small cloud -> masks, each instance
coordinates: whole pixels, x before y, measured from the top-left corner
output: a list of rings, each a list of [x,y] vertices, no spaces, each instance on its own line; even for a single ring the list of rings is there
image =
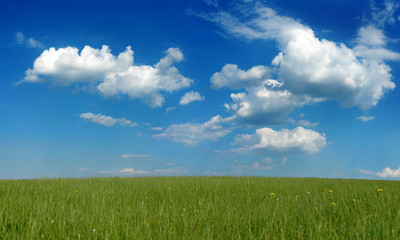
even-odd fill
[[[17,34],[16,32],[15,39],[18,44],[23,44],[25,41],[25,37],[23,33],[22,32],[18,32]]]
[[[205,99],[197,92],[192,91],[187,93],[181,98],[179,105],[186,105],[194,101],[202,101]]]
[[[285,165],[287,162],[287,157],[285,156],[283,157],[282,158],[281,165]]]
[[[33,38],[32,37],[27,39],[25,35],[21,32],[17,32],[15,36],[15,39],[16,43],[21,45],[24,44],[28,47],[33,48],[44,48],[44,45],[38,41]]]
[[[89,168],[78,168],[77,171],[88,171],[91,169]]]
[[[309,127],[316,127],[319,123],[320,122],[316,122],[312,123],[308,121],[303,119],[299,120],[295,120],[291,118],[288,119],[291,124],[300,126]]]
[[[381,172],[376,172],[368,170],[359,169],[355,170],[365,175],[377,176],[383,178],[400,178],[400,165],[398,169],[392,169],[389,167],[384,168]]]
[[[135,170],[132,168],[124,168],[124,169],[120,171],[120,173],[135,174],[148,174],[151,172],[147,171],[139,170]]]
[[[153,127],[152,130],[155,131],[161,131],[164,129],[161,127]]]
[[[175,165],[175,163],[171,162],[167,162],[166,165],[171,166]]]
[[[383,172],[379,172],[375,174],[378,176],[384,178],[400,178],[400,167],[397,169],[392,169],[388,167],[386,167],[386,168],[381,171]]]
[[[113,126],[117,124],[121,125],[122,126],[127,126],[131,127],[139,125],[138,124],[124,118],[114,118],[110,116],[102,115],[101,113],[97,114],[95,114],[88,112],[90,113],[83,113],[79,116],[85,120],[98,124],[109,127]]]
[[[176,107],[168,107],[166,110],[166,112],[168,112],[176,109]]]
[[[371,121],[375,119],[375,117],[371,116],[360,116],[355,119],[357,119],[362,121],[365,122]]]
[[[205,4],[206,4],[213,7],[218,7],[218,1],[216,0],[203,0]]]
[[[120,157],[124,159],[137,158],[147,158],[151,155],[145,154],[124,154],[120,156]]]

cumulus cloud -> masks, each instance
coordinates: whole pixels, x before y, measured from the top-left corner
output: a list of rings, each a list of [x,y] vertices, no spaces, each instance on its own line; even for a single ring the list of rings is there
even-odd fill
[[[187,93],[181,98],[181,99],[179,103],[181,105],[186,105],[194,101],[203,101],[204,99],[205,98],[201,96],[200,93],[192,91]]]
[[[393,52],[385,48],[383,44],[386,40],[383,32],[376,28],[370,27],[361,28],[359,32],[358,43],[356,47],[352,49],[343,44],[339,44],[325,39],[318,39],[311,28],[294,19],[278,15],[275,11],[258,3],[243,10],[247,13],[246,17],[232,15],[228,12],[221,12],[204,15],[202,17],[217,23],[228,32],[236,36],[251,39],[275,40],[280,53],[272,60],[272,65],[277,71],[278,80],[283,83],[282,88],[288,90],[292,95],[299,96],[305,95],[322,100],[336,100],[344,107],[350,107],[357,106],[362,109],[374,107],[387,91],[392,89],[396,86],[391,80],[390,67],[382,61],[399,59],[399,53]],[[238,81],[237,75],[244,74],[228,64],[228,68],[224,69],[219,73],[213,75],[212,83],[216,86],[236,86],[244,81]],[[225,78],[218,78],[219,74]],[[376,36],[370,37],[375,32]],[[252,79],[252,83],[257,82]]]
[[[136,158],[147,158],[151,155],[145,154],[125,154],[121,155],[121,158],[125,159]]]
[[[78,83],[85,84],[91,83],[96,84],[96,88],[98,92],[107,97],[122,95],[127,95],[129,98],[142,100],[152,107],[158,107],[162,106],[164,102],[164,98],[161,93],[166,92],[170,93],[179,89],[187,87],[192,83],[192,80],[183,76],[173,64],[183,60],[183,55],[178,48],[169,48],[166,52],[166,56],[159,61],[155,66],[143,65],[137,66],[133,65],[133,51],[129,45],[125,51],[116,56],[114,56],[108,46],[103,45],[101,49],[96,49],[86,45],[80,53],[78,48],[70,47],[56,49],[52,48],[46,50],[35,60],[33,68],[26,71],[26,76],[22,82],[49,82],[53,84],[67,86]]]
[[[17,44],[24,45],[31,48],[44,48],[44,45],[38,41],[31,37],[32,38],[26,38],[26,36],[21,32],[17,32],[15,36],[15,40]]]
[[[377,176],[383,178],[400,178],[400,167],[397,169],[391,169],[390,167],[386,167],[380,172],[376,172],[368,170],[359,169],[355,170],[365,175]]]
[[[155,138],[162,138],[169,139],[174,142],[183,143],[187,145],[196,145],[200,142],[206,140],[216,140],[226,135],[231,132],[231,129],[223,128],[222,124],[229,121],[231,119],[224,119],[218,115],[210,120],[204,123],[195,123],[175,124],[171,125],[166,129],[162,133],[154,135]]]
[[[103,115],[100,113],[98,114],[94,114],[89,112],[87,113],[83,113],[79,116],[85,120],[98,124],[109,127],[117,125],[126,126],[132,127],[137,125],[138,124],[134,123],[131,121],[124,118],[114,118],[110,116]]]
[[[360,116],[358,117],[357,118],[357,119],[362,121],[365,122],[371,121],[375,119],[375,117],[371,116]]]
[[[246,92],[232,93],[231,96],[233,103],[224,106],[233,113],[239,123],[250,125],[277,125],[286,123],[288,114],[293,110],[318,100],[307,96],[297,96],[286,90],[278,88],[279,89],[274,89],[274,85],[263,85],[256,87],[248,88]],[[274,84],[278,84],[276,80]]]
[[[233,89],[241,89],[247,87],[256,86],[268,79],[269,75],[269,71],[268,67],[260,65],[253,67],[247,71],[240,69],[237,65],[233,64],[226,64],[221,71],[213,74],[210,80],[213,88],[218,89],[223,87],[227,87]]]
[[[161,127],[153,127],[152,130],[155,131],[161,131],[164,129]]]
[[[381,171],[383,172],[377,172],[376,175],[383,178],[400,178],[400,167],[397,169],[392,169],[388,167],[386,167],[386,168]]]
[[[302,152],[315,153],[321,150],[326,144],[326,139],[325,135],[302,127],[297,127],[292,130],[287,129],[283,129],[279,131],[276,131],[270,128],[263,128],[257,129],[255,134],[243,134],[235,137],[233,144],[242,146],[238,149],[233,150],[239,151],[262,150],[272,151],[277,152]]]

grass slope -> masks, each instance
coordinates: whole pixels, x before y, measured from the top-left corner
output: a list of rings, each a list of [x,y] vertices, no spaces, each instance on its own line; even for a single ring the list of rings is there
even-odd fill
[[[0,180],[0,239],[400,239],[400,182],[384,181],[294,178],[227,177],[145,177],[139,178],[46,179],[36,180]]]

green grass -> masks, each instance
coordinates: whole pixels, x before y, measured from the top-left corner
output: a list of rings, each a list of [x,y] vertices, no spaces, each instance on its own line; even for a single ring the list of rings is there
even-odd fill
[[[0,180],[0,239],[400,239],[400,182],[384,181],[294,178],[226,177],[146,177],[138,178],[47,179],[35,180]],[[376,190],[383,189],[382,193]]]

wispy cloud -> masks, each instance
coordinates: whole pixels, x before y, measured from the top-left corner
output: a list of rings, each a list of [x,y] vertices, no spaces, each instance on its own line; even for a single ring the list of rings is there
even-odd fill
[[[26,47],[33,48],[44,48],[44,45],[40,42],[31,37],[29,38],[28,38],[21,32],[17,32],[15,36],[15,42],[20,45],[25,45]]]
[[[98,124],[109,127],[117,125],[126,126],[132,127],[137,125],[138,124],[134,123],[131,121],[124,118],[114,118],[110,116],[102,115],[101,113],[97,114],[95,114],[88,112],[90,113],[84,113],[80,114],[80,117],[85,120]]]
[[[137,170],[133,168],[122,168],[124,169],[118,171],[106,170],[98,171],[99,174],[122,175],[120,174],[127,175],[132,175],[153,176],[176,176],[185,175],[188,173],[185,167],[178,167],[176,168],[159,169],[149,170]]]
[[[373,116],[360,116],[355,119],[365,122],[371,121],[375,119],[375,117]]]
[[[148,154],[124,154],[120,156],[122,157],[121,158],[125,159],[136,158],[147,158],[151,156]]]

